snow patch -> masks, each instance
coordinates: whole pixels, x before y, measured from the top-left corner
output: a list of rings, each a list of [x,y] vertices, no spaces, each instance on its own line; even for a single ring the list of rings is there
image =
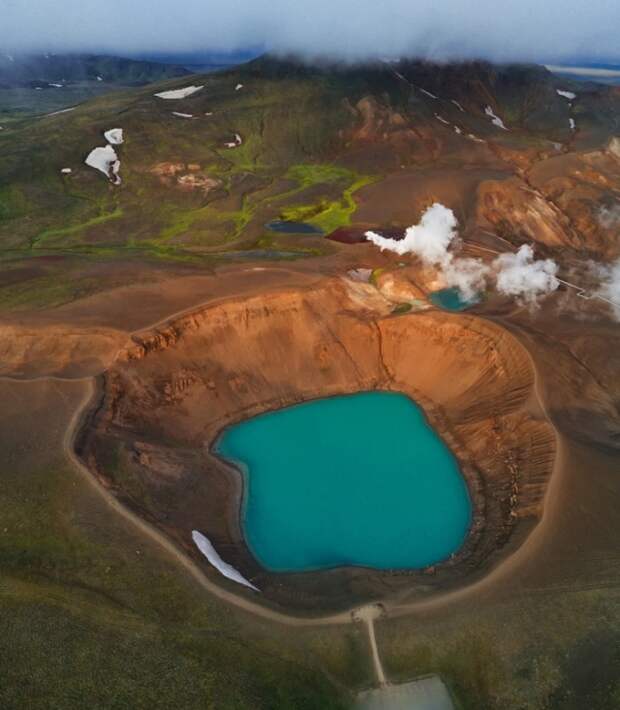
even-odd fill
[[[438,114],[435,114],[435,118],[439,121],[446,125],[450,125],[449,121],[448,121]]]
[[[114,128],[104,132],[104,136],[108,142],[113,145],[119,145],[124,142],[123,135],[123,128]]]
[[[563,97],[571,101],[575,99],[577,95],[573,92],[560,90],[559,89],[555,91],[559,96]]]
[[[235,133],[234,136],[234,142],[229,142],[225,143],[225,147],[230,148],[235,148],[241,146],[243,141],[240,135],[241,134]]]
[[[70,168],[62,168],[60,172],[63,174],[70,174],[72,173],[72,169]]]
[[[196,86],[197,85],[193,85],[182,88],[173,90],[164,91],[154,94],[156,97],[167,100],[183,99],[199,91],[204,88],[204,85]]]
[[[485,114],[491,118],[493,124],[498,127],[502,129],[507,131],[509,129],[505,125],[502,119],[495,114],[490,106],[485,106]]]
[[[244,85],[240,83],[235,86],[235,91],[237,91],[241,90],[244,86]]]
[[[63,84],[55,83],[48,83],[48,86],[56,88],[63,88]]]
[[[56,111],[46,114],[46,117],[54,116],[66,113],[74,110],[77,107],[70,107],[68,108],[67,108]]]
[[[102,80],[103,82],[103,78],[101,76],[97,76],[96,79],[96,80],[101,82]]]
[[[252,584],[231,565],[223,561],[208,538],[196,530],[192,530],[192,538],[195,544],[211,565],[217,569],[223,576],[237,583],[259,592],[260,590]]]
[[[117,185],[121,184],[121,179],[119,174],[120,166],[120,161],[114,149],[110,144],[103,147],[97,147],[91,151],[85,160],[85,164],[103,173],[113,184]]]
[[[465,112],[465,111],[461,104],[457,101],[453,99],[452,98],[452,102],[461,112]]]
[[[426,95],[435,100],[439,99],[437,98],[439,97],[430,92],[422,88],[419,89],[419,90]]]
[[[182,118],[187,119],[189,119],[193,118],[193,114],[184,113],[180,112],[172,112],[172,115]]]
[[[569,126],[571,131],[575,131],[576,129],[576,124],[575,120],[571,117],[570,119],[569,117]]]

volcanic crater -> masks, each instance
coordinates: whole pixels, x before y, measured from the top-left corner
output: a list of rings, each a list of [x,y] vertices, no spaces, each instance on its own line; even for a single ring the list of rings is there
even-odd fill
[[[298,610],[347,608],[370,599],[389,600],[403,594],[423,599],[482,577],[521,543],[541,516],[545,491],[557,450],[555,434],[537,398],[535,369],[525,348],[502,326],[477,316],[429,310],[394,316],[370,284],[355,284],[345,278],[331,277],[305,289],[289,288],[216,302],[137,335],[99,379],[98,397],[75,440],[76,451],[89,468],[121,501],[165,533],[198,562],[213,580],[242,594],[254,594],[223,579],[204,560],[191,541],[194,528],[208,536],[224,560],[233,565],[260,590],[264,604]],[[381,570],[353,567],[298,573],[273,573],[261,567],[246,545],[241,525],[242,475],[213,452],[214,442],[225,427],[263,412],[322,397],[375,390],[406,393],[423,408],[429,422],[453,452],[468,486],[473,510],[471,528],[462,548],[446,561],[422,570]]]

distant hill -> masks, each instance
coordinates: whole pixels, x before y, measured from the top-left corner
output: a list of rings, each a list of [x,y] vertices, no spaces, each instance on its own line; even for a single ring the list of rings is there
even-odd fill
[[[258,49],[246,49],[229,52],[211,52],[207,51],[178,53],[156,53],[137,55],[136,58],[159,63],[172,64],[184,67],[193,73],[207,73],[233,67],[247,62],[259,56],[264,52]]]
[[[186,75],[191,72],[179,65],[109,56],[82,54],[63,55],[57,54],[31,55],[21,55],[0,54],[0,88],[47,88],[51,84],[66,85],[83,82],[101,82],[132,86],[136,86]]]
[[[139,252],[158,259],[214,259],[229,251],[278,250],[287,258],[295,251],[329,249],[328,241],[277,238],[266,225],[278,220],[307,222],[327,234],[344,227],[400,228],[414,222],[430,199],[458,210],[465,230],[494,229],[516,246],[538,234],[544,247],[585,243],[591,255],[616,247],[597,221],[601,206],[616,204],[605,175],[596,178],[578,154],[603,149],[617,133],[620,94],[605,86],[571,83],[536,65],[497,66],[482,62],[439,64],[415,61],[377,62],[364,66],[309,66],[298,61],[264,57],[222,72],[184,77],[118,92],[43,112],[38,102],[36,115],[0,116],[0,247],[29,255],[64,252],[106,256]],[[104,134],[112,128],[123,128],[125,143],[115,148],[120,161],[120,184],[84,163],[91,150],[105,146]],[[69,88],[26,92],[42,98],[69,95]],[[556,203],[543,197],[543,188],[572,215],[558,220]],[[534,168],[542,187],[528,181]],[[556,222],[567,226],[558,232]]]

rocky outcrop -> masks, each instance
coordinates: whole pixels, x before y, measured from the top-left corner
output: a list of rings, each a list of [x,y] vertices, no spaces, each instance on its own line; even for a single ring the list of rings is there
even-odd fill
[[[346,606],[355,600],[388,596],[406,588],[429,594],[481,573],[504,551],[507,541],[520,539],[541,511],[542,498],[555,453],[554,435],[531,398],[534,379],[530,358],[513,337],[500,328],[476,318],[431,311],[391,317],[378,296],[364,298],[361,285],[334,278],[311,290],[285,290],[218,304],[180,318],[169,325],[137,336],[102,379],[102,400],[86,424],[78,444],[83,459],[127,503],[164,529],[195,557],[190,530],[202,529],[222,555],[263,591],[266,599],[290,607]],[[239,522],[241,476],[211,453],[211,445],[224,426],[262,412],[317,397],[375,389],[405,392],[423,406],[428,418],[457,456],[473,498],[474,518],[469,538],[458,554],[429,570],[383,572],[355,567],[305,574],[273,574],[261,568],[246,547]]]
[[[568,219],[556,206],[518,178],[512,178],[508,180],[483,182],[478,189],[477,218],[480,224],[488,223],[502,238],[519,243],[526,241],[534,241],[549,247],[571,246],[577,248],[581,244],[573,233]]]

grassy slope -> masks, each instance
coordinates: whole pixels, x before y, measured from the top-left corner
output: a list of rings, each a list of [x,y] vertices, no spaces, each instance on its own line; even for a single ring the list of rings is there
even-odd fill
[[[267,246],[273,251],[283,250],[285,255],[320,253],[330,247],[318,238],[311,243],[268,233],[263,224],[281,215],[290,204],[313,209],[315,222],[328,231],[348,222],[355,209],[353,192],[374,178],[333,166],[332,159],[339,151],[338,133],[351,117],[341,110],[342,86],[330,87],[318,80],[248,79],[234,70],[225,74],[196,77],[101,97],[66,113],[18,123],[0,133],[0,149],[3,153],[0,176],[0,269],[10,264],[49,254],[95,259],[143,258],[210,265],[214,253]],[[125,130],[125,144],[120,148],[122,187],[110,186],[104,176],[83,164],[83,159],[94,146],[103,145],[102,131],[118,125]],[[200,173],[221,181],[221,188],[205,196],[201,191],[181,191],[172,179],[165,185],[150,169],[162,162],[200,165]],[[158,89],[191,83],[206,84],[204,91],[182,101],[164,101],[153,96]],[[29,305],[21,283],[0,288],[0,303],[9,308]],[[55,288],[50,301],[39,290],[39,282],[29,289],[35,306],[59,302]],[[237,131],[243,138],[243,144],[234,150],[223,147]],[[173,117],[172,110],[194,114],[196,121]],[[240,81],[246,82],[243,90],[235,93],[234,86]],[[59,173],[64,166],[73,169],[68,177]],[[318,105],[322,120],[314,119]]]
[[[63,431],[83,392],[81,383],[4,383],[0,385],[4,400],[14,403],[0,415],[3,495],[0,500],[0,600],[0,706],[5,710],[27,708],[231,708],[343,708],[342,696],[320,668],[319,662],[343,683],[354,684],[367,681],[362,632],[293,631],[238,614],[207,595],[168,558],[109,510],[84,479],[67,465],[60,448]]]

